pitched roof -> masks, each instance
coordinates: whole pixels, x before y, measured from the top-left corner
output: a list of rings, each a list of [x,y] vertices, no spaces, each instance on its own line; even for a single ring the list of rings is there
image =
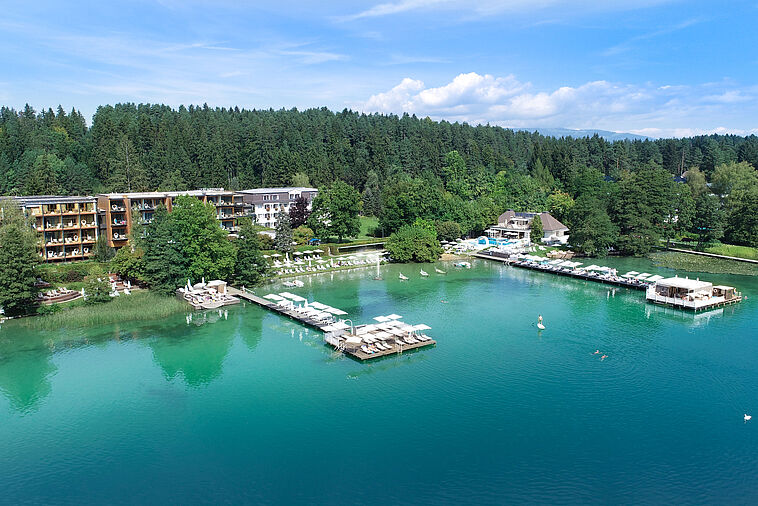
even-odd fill
[[[503,223],[507,223],[509,219],[515,217],[515,213],[513,210],[509,210],[501,214],[498,218],[498,224]]]
[[[563,230],[563,229],[567,230],[568,228],[563,224],[547,212],[539,213],[542,222],[542,226],[543,230],[548,231]]]

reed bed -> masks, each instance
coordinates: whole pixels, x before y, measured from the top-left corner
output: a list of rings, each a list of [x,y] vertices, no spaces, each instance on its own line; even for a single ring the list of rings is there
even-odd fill
[[[63,309],[59,312],[47,315],[28,318],[23,319],[20,323],[28,328],[43,329],[48,330],[67,327],[85,327],[116,323],[127,321],[161,319],[177,313],[188,311],[188,306],[182,301],[173,297],[162,296],[148,291],[140,291],[127,296],[123,295],[107,303],[90,306],[86,305]]]
[[[674,252],[657,252],[649,255],[652,261],[658,266],[687,271],[721,274],[758,275],[758,265],[737,261],[684,253]]]

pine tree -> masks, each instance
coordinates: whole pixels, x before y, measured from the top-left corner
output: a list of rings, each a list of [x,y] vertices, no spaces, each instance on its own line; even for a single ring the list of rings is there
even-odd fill
[[[37,302],[38,289],[35,285],[36,277],[36,267],[39,261],[35,244],[35,236],[25,222],[21,209],[11,199],[4,199],[0,204],[0,305],[6,316],[17,316],[34,312]]]
[[[246,286],[253,286],[260,282],[266,274],[267,268],[266,258],[264,258],[260,248],[260,241],[258,235],[253,226],[251,220],[246,220],[240,224],[239,237],[236,242],[237,250],[234,277],[236,284]]]
[[[284,212],[280,212],[277,217],[277,220],[275,226],[275,248],[282,253],[291,253],[293,250],[293,234],[289,215]]]

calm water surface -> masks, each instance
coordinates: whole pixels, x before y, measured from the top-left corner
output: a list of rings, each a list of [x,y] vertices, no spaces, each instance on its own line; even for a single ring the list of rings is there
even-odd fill
[[[644,294],[476,261],[472,270],[458,270],[447,264],[448,274],[420,278],[417,266],[383,267],[384,281],[373,281],[371,269],[312,277],[298,293],[347,310],[356,323],[395,311],[410,323],[429,323],[438,347],[362,364],[333,354],[317,332],[248,304],[219,313],[196,313],[188,325],[185,313],[166,320],[32,334],[11,321],[0,328],[0,502],[7,503],[361,503],[475,503],[532,502],[555,503],[750,503],[758,500],[758,418],[743,424],[742,413],[758,414],[757,281],[749,277],[704,274],[709,281],[737,285],[749,298],[744,304],[697,316],[644,304]],[[605,264],[667,275],[644,260],[606,260]],[[548,329],[539,333],[534,323],[541,312]],[[412,279],[403,283],[396,278],[400,270]],[[609,356],[603,362],[593,352],[597,349]]]

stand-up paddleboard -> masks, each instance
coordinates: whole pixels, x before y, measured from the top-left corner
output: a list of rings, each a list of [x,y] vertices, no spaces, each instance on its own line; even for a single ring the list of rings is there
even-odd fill
[[[545,329],[545,327],[542,323],[538,323],[537,325],[538,329],[543,330]]]

